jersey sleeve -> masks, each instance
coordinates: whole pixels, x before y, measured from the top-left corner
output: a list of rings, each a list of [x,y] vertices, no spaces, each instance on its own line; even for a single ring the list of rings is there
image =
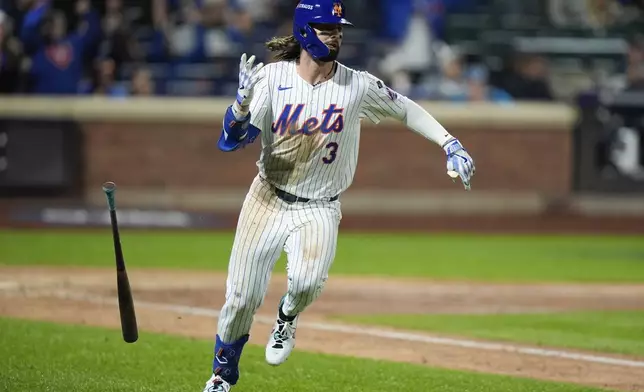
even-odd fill
[[[271,100],[269,88],[269,82],[266,68],[262,68],[259,79],[255,85],[253,91],[253,98],[250,104],[249,109],[251,116],[251,124],[263,131],[269,130],[271,125]]]
[[[373,123],[377,124],[383,119],[389,117],[401,121],[405,120],[406,114],[406,107],[403,100],[403,96],[387,86],[380,80],[369,73],[365,73],[368,81],[368,86],[366,94],[363,101],[360,113],[360,117],[370,119]]]

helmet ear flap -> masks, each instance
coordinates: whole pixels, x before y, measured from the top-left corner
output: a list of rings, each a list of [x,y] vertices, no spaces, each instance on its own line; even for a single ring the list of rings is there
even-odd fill
[[[327,46],[322,43],[313,28],[308,22],[305,22],[300,24],[294,24],[293,29],[294,35],[304,49],[311,54],[314,59],[326,57],[330,51]]]
[[[305,38],[307,38],[310,36],[316,36],[315,32],[308,22],[307,24],[300,29],[300,31],[301,35]]]

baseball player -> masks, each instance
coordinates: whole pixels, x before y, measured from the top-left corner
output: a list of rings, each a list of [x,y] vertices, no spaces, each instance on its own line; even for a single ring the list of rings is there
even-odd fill
[[[458,140],[449,133],[428,113],[413,101],[389,88],[381,81],[367,72],[350,69],[336,60],[341,48],[344,26],[353,26],[346,18],[343,2],[330,0],[301,0],[295,9],[293,35],[273,39],[266,44],[278,61],[267,65],[255,62],[255,56],[241,55],[238,93],[235,101],[225,112],[222,131],[218,144],[219,149],[226,152],[236,151],[260,138],[262,150],[257,165],[259,170],[250,187],[241,210],[229,263],[226,298],[219,319],[214,351],[213,372],[203,392],[227,392],[238,382],[240,357],[247,341],[255,313],[263,302],[273,267],[284,249],[288,259],[288,285],[278,307],[276,320],[265,349],[265,358],[269,365],[279,365],[285,361],[295,346],[295,333],[299,315],[321,294],[334,258],[341,212],[339,197],[352,183],[357,164],[361,120],[365,118],[377,124],[385,117],[396,119],[417,133],[442,147],[446,154],[447,170],[452,179],[459,177],[468,191],[475,169],[474,162]]]

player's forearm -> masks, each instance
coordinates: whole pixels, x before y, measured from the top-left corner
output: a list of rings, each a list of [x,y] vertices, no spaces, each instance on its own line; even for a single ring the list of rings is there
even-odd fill
[[[406,108],[406,116],[404,122],[409,128],[424,137],[434,142],[440,146],[442,146],[453,137],[434,117],[414,101],[405,97],[403,98]]]

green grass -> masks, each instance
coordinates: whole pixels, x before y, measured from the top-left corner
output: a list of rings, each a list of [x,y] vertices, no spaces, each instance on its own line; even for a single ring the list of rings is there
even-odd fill
[[[80,326],[70,326],[0,318],[0,390],[15,392],[47,391],[64,392],[88,391],[97,392],[125,391],[132,392],[192,392],[201,390],[210,371],[212,342],[143,333],[136,344],[126,344],[121,339],[119,331]],[[266,391],[287,392],[357,391],[456,392],[511,392],[520,391],[543,392],[588,392],[601,390],[584,387],[500,376],[433,369],[421,366],[295,352],[287,363],[277,368],[270,367],[263,362],[263,347],[247,346],[242,363],[242,378],[234,392]]]
[[[644,356],[644,311],[625,311],[623,312],[580,312],[541,314],[469,315],[387,315],[365,316],[342,316],[341,320],[364,324],[371,324],[477,338],[526,343],[548,346],[581,349],[603,352]]]
[[[517,281],[644,282],[644,237],[610,236],[532,236],[405,234],[369,234],[341,233],[335,262],[331,274],[372,275],[407,277],[429,277],[437,279],[462,279],[496,281]],[[54,265],[111,266],[113,262],[111,236],[109,231],[90,231],[86,232],[25,230],[21,231],[0,231],[0,264],[11,265],[38,264]],[[233,233],[195,232],[155,232],[127,231],[122,233],[122,240],[127,261],[131,267],[160,267],[226,270],[233,237]],[[284,268],[283,257],[277,268]]]

